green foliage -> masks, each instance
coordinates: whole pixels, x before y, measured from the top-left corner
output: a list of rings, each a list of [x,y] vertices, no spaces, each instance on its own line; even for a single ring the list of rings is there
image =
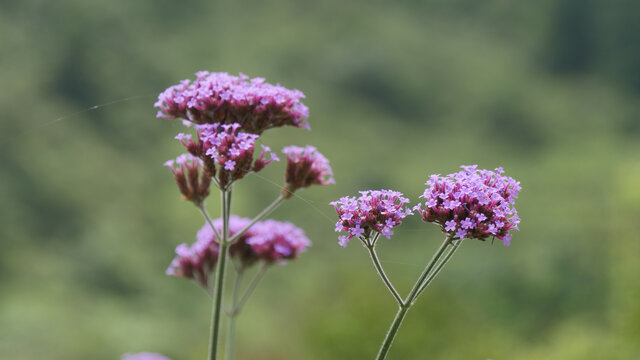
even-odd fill
[[[284,129],[267,132],[261,141],[277,149],[289,144],[313,144],[331,160],[338,185],[306,190],[272,215],[289,220],[304,228],[315,245],[297,261],[269,272],[239,322],[237,359],[372,359],[395,310],[393,301],[379,282],[364,250],[354,243],[346,249],[338,248],[329,201],[367,188],[394,188],[416,201],[429,174],[455,172],[458,165],[475,163],[487,168],[501,166],[524,186],[517,206],[523,222],[510,248],[473,241],[465,244],[451,264],[413,308],[390,353],[389,359],[630,359],[640,357],[639,255],[640,177],[640,89],[637,3],[632,1],[550,0],[537,2],[477,1],[472,0],[383,2],[293,1],[93,2],[66,0],[53,1],[0,2],[0,63],[2,67],[0,138],[0,354],[6,359],[117,359],[123,352],[156,351],[181,360],[202,359],[205,354],[210,306],[207,296],[190,283],[163,275],[178,242],[192,242],[203,221],[190,204],[181,202],[170,175],[160,164],[182,150],[172,136],[183,128],[178,123],[154,118],[153,102],[160,91],[199,70],[242,72],[306,92],[312,130]],[[381,239],[380,255],[399,289],[405,294],[440,240],[439,230],[412,218],[389,240]],[[284,167],[278,163],[239,184],[233,212],[249,217],[270,202],[278,191]],[[217,212],[217,196],[209,200],[212,214]]]

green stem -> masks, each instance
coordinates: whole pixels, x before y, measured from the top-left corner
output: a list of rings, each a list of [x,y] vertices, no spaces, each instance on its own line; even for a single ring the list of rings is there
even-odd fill
[[[389,329],[381,347],[375,360],[385,359],[397,332],[411,305],[403,305],[405,306],[400,306]]]
[[[201,204],[197,205],[198,208],[202,214],[208,224],[209,224],[213,231],[217,239],[221,239],[221,235],[220,234],[214,225],[212,220],[209,215],[204,206],[204,203],[199,203]]]
[[[449,234],[444,241],[425,268],[401,306],[400,306],[392,323],[379,350],[376,360],[381,360],[385,359],[402,322],[411,306],[414,302],[423,283],[447,248],[450,244],[453,235]]]
[[[228,190],[221,190],[222,196],[222,212],[223,226],[222,237],[219,246],[219,250],[218,261],[214,286],[214,296],[212,308],[211,327],[210,333],[211,337],[209,347],[209,360],[217,360],[218,343],[220,328],[222,296],[228,249],[229,220],[231,204],[231,191],[230,187]]]
[[[231,316],[237,315],[242,309],[245,304],[256,288],[258,284],[263,277],[265,273],[268,268],[268,263],[265,262],[261,265],[260,269],[241,298],[239,302],[235,304],[231,312]]]
[[[369,242],[365,245],[367,248],[374,265],[380,277],[395,299],[400,307],[404,307],[404,303],[401,297],[392,284],[385,272],[380,262],[375,249],[375,239],[374,241]]]
[[[451,241],[454,235],[449,233],[439,248],[425,268],[420,276],[416,282],[410,293],[405,300],[405,304],[412,304],[418,294],[419,290],[427,277],[431,272],[435,265],[443,254],[448,246],[451,245]]]
[[[244,271],[243,268],[239,268],[235,281],[233,290],[232,305],[232,310],[229,315],[226,350],[225,348],[225,360],[232,360],[233,356],[233,351],[235,328],[235,321],[236,317],[233,308],[234,310],[238,301],[240,287]]]
[[[262,219],[268,215],[278,207],[286,198],[282,195],[277,198],[269,205],[262,211],[252,219],[250,223],[237,233],[232,236],[228,241],[232,243],[246,233],[254,224]]]
[[[459,248],[463,240],[464,239],[459,239],[452,247],[444,258],[438,265],[431,275],[426,279],[424,283],[421,287],[416,297],[416,300],[427,287],[439,274],[442,269],[448,262]]]

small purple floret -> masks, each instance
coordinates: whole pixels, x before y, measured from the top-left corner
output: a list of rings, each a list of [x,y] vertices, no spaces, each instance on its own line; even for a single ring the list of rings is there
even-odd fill
[[[283,152],[286,156],[287,160],[287,165],[285,173],[285,177],[286,187],[283,193],[284,197],[290,197],[298,189],[308,187],[312,185],[327,185],[335,183],[332,170],[326,157],[319,152],[315,147],[309,145],[305,147],[292,146],[284,147]]]
[[[424,221],[437,223],[441,226],[443,231],[452,234],[458,238],[474,238],[484,241],[487,237],[494,236],[502,240],[505,245],[509,245],[511,239],[510,230],[517,230],[520,220],[514,206],[518,193],[521,189],[520,183],[510,177],[504,176],[503,168],[497,168],[493,171],[477,169],[477,165],[471,166],[461,166],[463,170],[443,177],[433,174],[425,184],[429,186],[421,197],[426,201],[413,208],[420,212]]]
[[[247,238],[246,243],[250,245],[257,259],[265,261],[267,263],[283,263],[287,260],[295,259],[300,253],[305,251],[311,244],[310,240],[306,237],[303,230],[288,222],[281,222],[273,220],[267,220],[256,223],[253,228],[253,236]]]
[[[361,191],[361,196],[357,198],[353,197],[344,197],[337,201],[329,203],[334,206],[340,220],[336,224],[335,232],[345,231],[349,234],[339,236],[339,245],[345,247],[353,237],[363,238],[367,238],[371,236],[372,232],[376,232],[388,238],[393,234],[392,228],[401,224],[401,220],[408,215],[412,215],[411,210],[403,206],[410,201],[399,192],[390,190],[376,190],[372,191]]]
[[[271,162],[278,160],[268,147],[263,146],[259,159],[253,160],[255,144],[260,135],[241,132],[239,123],[233,124],[208,124],[196,126],[197,140],[191,140],[190,135],[178,134],[176,137],[191,154],[202,159],[209,175],[215,178],[220,188],[225,188],[235,181],[241,179],[251,171],[258,172]],[[266,160],[265,156],[271,152],[271,160]]]
[[[309,115],[308,108],[301,101],[305,96],[300,90],[290,90],[279,85],[273,85],[265,82],[263,78],[257,78],[251,79],[243,74],[235,76],[224,73],[210,73],[206,71],[201,71],[196,74],[196,80],[182,80],[180,84],[171,86],[159,95],[154,107],[160,108],[157,117],[171,119],[183,119],[195,124],[223,124],[240,123],[243,131],[259,134],[267,129],[286,125],[309,129],[307,121]]]
[[[311,244],[303,230],[287,222],[280,222],[273,220],[265,220],[256,223],[233,243],[229,247],[229,255],[238,261],[242,266],[247,267],[257,262],[262,261],[268,264],[279,263],[294,259]],[[219,241],[210,225],[206,223],[198,232],[196,236],[196,242],[190,246],[186,244],[180,244],[176,249],[176,255],[165,274],[193,279],[204,288],[208,288],[209,282],[209,277],[217,262],[219,251]],[[250,224],[251,220],[231,215],[229,221],[229,237],[233,236]],[[222,218],[212,220],[214,226],[218,232],[222,233]]]
[[[176,255],[166,272],[169,275],[193,279],[200,285],[207,288],[209,283],[209,277],[217,262],[219,251],[219,243],[211,226],[206,222],[196,235],[196,242],[190,246],[186,244],[180,244],[176,249]],[[238,217],[231,215],[229,221],[229,235],[232,236],[241,230],[250,223],[250,219]],[[219,218],[212,221],[218,233],[222,231],[222,220]],[[252,234],[251,229],[237,242],[240,243],[248,236]]]
[[[174,176],[178,188],[182,195],[183,199],[199,204],[209,195],[209,190],[211,181],[211,177],[203,167],[204,163],[200,158],[196,157],[189,153],[179,155],[175,160],[168,160],[163,165],[168,167]]]

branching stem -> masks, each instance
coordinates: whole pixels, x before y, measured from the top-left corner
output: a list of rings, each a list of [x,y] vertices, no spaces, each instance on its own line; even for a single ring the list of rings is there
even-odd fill
[[[365,242],[365,246],[368,250],[373,263],[379,276],[394,298],[400,307],[404,306],[404,302],[386,274],[382,266],[375,250],[375,243],[379,234],[376,234],[374,238],[369,241]]]
[[[269,205],[262,211],[252,219],[250,223],[237,233],[232,236],[227,242],[232,243],[235,241],[247,232],[254,224],[262,219],[268,215],[273,211],[286,199],[281,195],[277,198]]]
[[[429,282],[434,278],[429,276],[436,265],[445,252],[448,246],[450,246],[453,235],[449,234],[445,239],[440,247],[426,266],[406,298],[401,304],[394,318],[379,350],[376,360],[382,360],[386,358],[394,339],[408,311],[418,297],[425,282]]]
[[[252,294],[255,290],[260,281],[263,277],[267,270],[269,265],[267,263],[263,263],[247,289],[243,295],[237,303],[234,302],[234,306],[231,311],[230,316],[233,317],[237,315],[242,309]]]
[[[196,205],[199,210],[202,214],[208,224],[209,224],[213,231],[217,239],[221,239],[222,238],[220,234],[214,225],[212,220],[209,215],[204,206],[204,203],[200,203],[199,205]]]
[[[218,262],[215,275],[214,294],[212,309],[211,326],[210,332],[211,336],[209,346],[209,360],[216,360],[217,358],[221,316],[222,294],[224,287],[224,280],[228,250],[229,219],[231,207],[231,198],[232,190],[230,188],[226,190],[221,190],[221,202],[223,226],[219,248]]]
[[[432,273],[424,282],[419,290],[419,291],[415,298],[417,299],[428,286],[439,274],[442,269],[448,262],[459,248],[463,240],[464,239],[460,239],[450,248],[448,252]]]

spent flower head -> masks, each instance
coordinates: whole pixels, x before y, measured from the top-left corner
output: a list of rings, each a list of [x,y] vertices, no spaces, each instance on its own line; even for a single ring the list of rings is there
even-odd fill
[[[290,90],[278,84],[274,85],[267,83],[264,78],[250,78],[243,74],[235,76],[224,73],[201,71],[196,74],[196,80],[183,80],[179,84],[171,86],[159,95],[154,107],[160,108],[156,116],[171,119],[179,118],[195,124],[210,124],[217,123],[224,124],[239,123],[243,131],[259,134],[267,129],[286,125],[309,129],[307,121],[308,115],[308,108],[301,101],[305,96],[300,90]]]
[[[409,208],[403,206],[409,202],[409,199],[405,198],[402,193],[390,190],[372,190],[370,191],[360,191],[361,197],[344,197],[337,201],[331,202],[339,216],[339,220],[336,224],[335,232],[347,231],[347,235],[343,235],[339,236],[339,244],[344,247],[348,244],[349,240],[355,237],[367,239],[371,237],[373,232],[375,232],[388,238],[393,234],[393,228],[401,224],[401,220],[407,216],[413,214]]]
[[[440,225],[443,232],[449,233],[460,239],[467,238],[475,238],[481,240],[494,236],[503,241],[504,245],[509,245],[511,239],[510,230],[517,230],[520,220],[514,206],[518,193],[521,189],[520,183],[510,177],[504,176],[503,168],[496,168],[495,171],[477,169],[477,165],[461,166],[463,170],[446,176],[432,175],[426,183],[428,186],[421,197],[425,199],[424,203],[420,203],[413,209],[420,212],[425,222],[434,222]]]
[[[296,190],[314,185],[327,185],[335,183],[332,171],[327,158],[319,152],[315,147],[307,145],[306,147],[290,146],[284,148],[282,152],[286,155],[287,163],[285,177],[286,186],[283,190],[283,195],[290,198]]]
[[[172,172],[177,185],[184,199],[191,201],[197,204],[201,204],[208,195],[211,181],[211,174],[204,166],[204,162],[200,159],[188,153],[180,155],[174,160],[169,160],[164,163]]]

